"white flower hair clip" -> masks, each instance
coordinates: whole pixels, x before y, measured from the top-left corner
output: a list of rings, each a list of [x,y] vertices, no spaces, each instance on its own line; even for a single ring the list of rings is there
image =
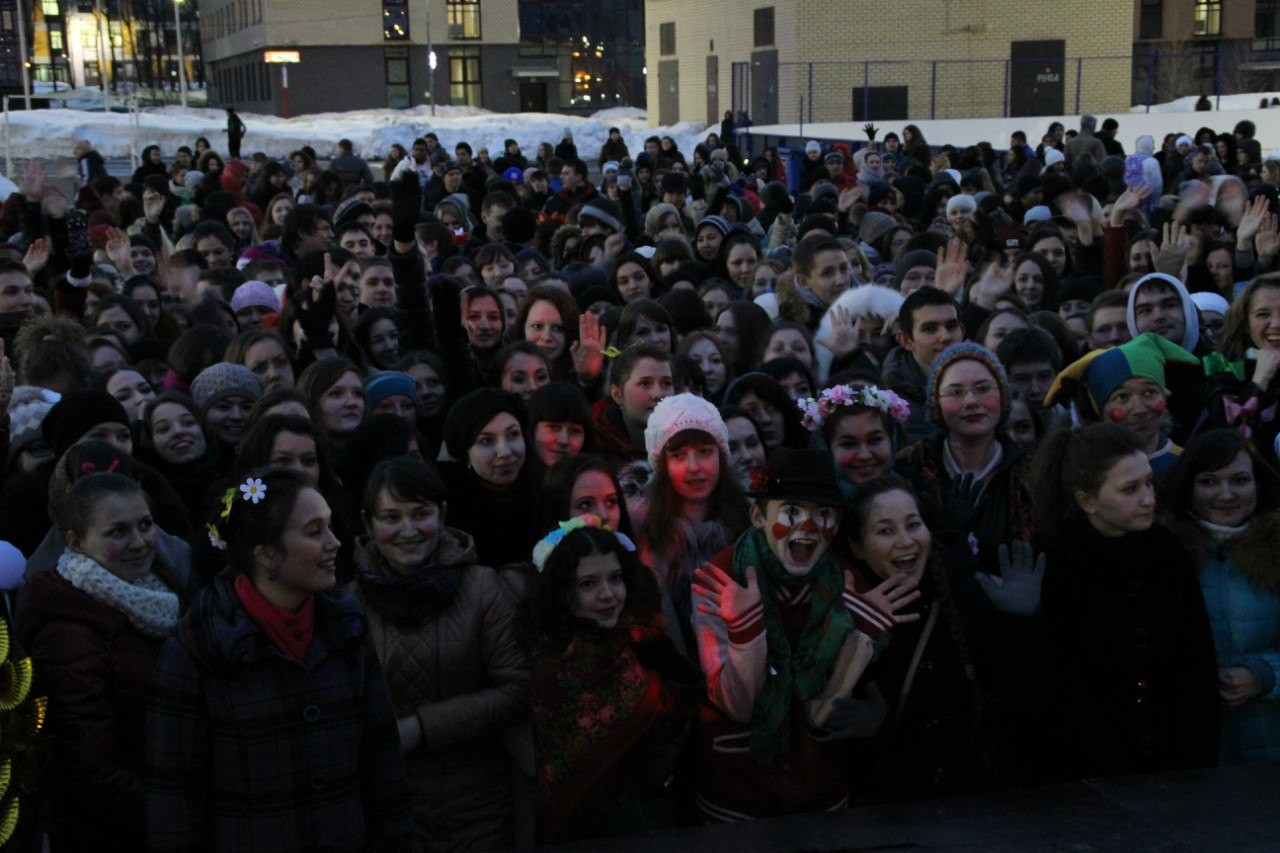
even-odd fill
[[[239,487],[243,499],[251,502],[256,505],[264,498],[267,492],[267,488],[261,479],[250,477]]]

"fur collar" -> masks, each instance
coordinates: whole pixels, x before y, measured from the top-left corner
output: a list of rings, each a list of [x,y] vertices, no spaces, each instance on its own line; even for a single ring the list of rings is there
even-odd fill
[[[1260,589],[1280,593],[1280,565],[1276,560],[1276,554],[1280,552],[1280,509],[1257,515],[1246,530],[1233,539],[1219,543],[1193,518],[1178,519],[1172,525],[1179,538],[1190,552],[1197,565],[1203,567],[1209,559],[1229,559],[1234,567]]]

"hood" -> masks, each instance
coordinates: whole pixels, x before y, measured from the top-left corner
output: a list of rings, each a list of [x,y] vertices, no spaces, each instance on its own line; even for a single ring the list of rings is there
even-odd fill
[[[1140,333],[1136,327],[1135,312],[1136,295],[1144,283],[1157,279],[1172,285],[1179,295],[1183,306],[1186,329],[1182,340],[1178,343],[1190,353],[1194,353],[1195,348],[1199,341],[1199,333],[1198,312],[1186,288],[1181,281],[1174,277],[1163,273],[1149,273],[1138,280],[1129,292],[1126,317],[1129,330],[1132,337],[1136,338]]]
[[[1149,135],[1143,135],[1138,137],[1135,143],[1135,151],[1137,153],[1149,156],[1154,156],[1155,144],[1153,137]]]

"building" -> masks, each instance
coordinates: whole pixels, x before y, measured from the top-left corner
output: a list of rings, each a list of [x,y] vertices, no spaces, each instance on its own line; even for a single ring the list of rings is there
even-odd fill
[[[284,69],[264,63],[264,50],[297,51],[299,61],[287,67],[290,111],[294,114],[382,107],[398,108],[428,104],[479,106],[494,111],[591,111],[623,104],[643,104],[643,0],[350,0],[318,14],[315,0],[202,0],[200,22],[211,105],[232,106],[257,112],[283,114]]]
[[[665,125],[679,121],[718,122],[727,109],[758,124],[791,122],[1051,114],[1069,112],[1077,97],[1095,111],[1117,111],[1128,107],[1133,29],[1132,6],[1111,0],[1078,0],[1069,6],[1034,0],[1012,4],[995,0],[898,0],[888,6],[847,8],[816,0],[725,0],[712,6],[673,0],[646,0],[646,51],[651,121]]]
[[[177,92],[179,78],[177,36],[181,36],[188,83],[198,86],[203,78],[194,0],[177,0],[177,14],[181,16],[182,28],[176,27],[174,0],[20,0],[0,0],[0,83],[9,91],[21,91],[16,21],[19,5],[26,14],[25,40],[31,81],[79,87],[105,87],[116,93],[146,90]]]

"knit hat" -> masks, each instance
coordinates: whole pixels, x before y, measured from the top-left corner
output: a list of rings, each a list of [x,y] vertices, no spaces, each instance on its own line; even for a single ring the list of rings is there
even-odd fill
[[[1037,205],[1030,208],[1025,212],[1023,221],[1024,225],[1029,226],[1033,223],[1047,220],[1052,217],[1052,213],[1048,206],[1044,205]]]
[[[348,223],[356,221],[362,216],[373,216],[372,206],[356,197],[352,197],[341,202],[334,211],[332,223],[336,229]]]
[[[603,195],[598,195],[584,205],[579,214],[579,222],[585,218],[593,219],[607,226],[615,233],[623,230],[621,210],[615,202]]]
[[[702,218],[698,223],[695,229],[695,232],[707,225],[714,227],[720,232],[722,236],[727,236],[732,227],[730,223],[722,217],[717,215],[709,215]]]
[[[527,183],[539,176],[546,178],[546,173],[536,167],[530,167],[523,170],[521,183]]]
[[[966,209],[972,212],[976,209],[976,202],[973,196],[963,193],[952,196],[948,201],[946,207],[946,212],[949,217],[955,211],[961,209]]]
[[[257,280],[250,280],[238,286],[234,291],[231,301],[231,309],[237,313],[245,308],[255,306],[263,307],[278,313],[281,309],[280,301],[272,287],[264,282]]]
[[[844,157],[843,153],[837,150],[833,150],[824,156],[824,163],[831,163],[844,164]]]
[[[1025,226],[1015,222],[1008,222],[998,228],[995,233],[995,248],[1001,251],[1008,249],[1022,250],[1028,237],[1028,232]]]
[[[449,159],[444,161],[442,172],[446,174],[452,171],[461,171],[461,165],[455,160]]]
[[[1193,302],[1200,312],[1213,312],[1226,316],[1230,306],[1226,299],[1217,293],[1209,292],[1197,292],[1190,295]]]
[[[902,282],[908,272],[913,268],[924,266],[936,270],[937,262],[936,253],[921,249],[903,253],[895,265],[894,288],[900,290]]]
[[[770,456],[766,465],[758,467],[751,472],[748,490],[750,496],[762,502],[781,499],[813,502],[821,505],[843,507],[846,501],[837,481],[830,453],[822,450],[780,447]]]
[[[867,184],[865,199],[868,205],[874,207],[878,205],[894,191],[894,187],[888,183],[883,181],[872,181]]]
[[[809,140],[805,146],[806,153],[813,152],[821,152],[821,144],[816,140]]]
[[[1190,136],[1184,134],[1178,136],[1175,141],[1175,147],[1185,144],[1189,146],[1194,146],[1194,143]]]
[[[9,438],[8,459],[12,460],[29,444],[41,436],[41,424],[55,404],[61,399],[61,395],[50,390],[34,386],[17,386],[13,391],[9,406]]]
[[[264,244],[247,247],[242,251],[237,262],[237,268],[242,269],[250,263],[260,260],[266,260],[282,268],[286,265],[284,259],[276,252]]]
[[[781,213],[791,214],[794,209],[794,203],[785,185],[780,182],[774,181],[768,183],[760,190],[759,197],[764,205]]]
[[[1200,361],[1184,349],[1152,332],[1146,332],[1119,346],[1108,349],[1092,351],[1063,370],[1055,380],[1046,397],[1046,405],[1050,405],[1083,382],[1096,414],[1101,415],[1103,406],[1114,391],[1130,378],[1136,377],[1150,379],[1166,389],[1168,368],[1184,371],[1188,379],[1199,375]]]
[[[523,184],[525,179],[525,173],[519,167],[511,166],[506,169],[502,175],[503,180],[518,185]]]
[[[604,173],[612,172],[616,174],[620,168],[619,162],[615,160],[611,160],[604,163],[601,168],[602,175]]]
[[[940,390],[939,383],[948,368],[959,361],[974,360],[986,367],[995,379],[1000,391],[1000,423],[1007,419],[1012,401],[1007,378],[1004,368],[994,353],[981,345],[967,341],[950,346],[935,359],[931,367],[927,381],[926,396],[930,418],[936,424],[940,426],[944,423],[940,403]]]
[[[1044,151],[1044,165],[1041,171],[1042,174],[1048,171],[1054,166],[1065,162],[1065,155],[1060,151],[1055,148],[1049,148]]]
[[[892,230],[897,224],[893,217],[876,211],[869,211],[862,216],[858,234],[860,240],[865,243],[872,244],[881,237]]]
[[[416,406],[418,400],[415,381],[408,373],[389,371],[384,371],[376,374],[365,383],[365,389],[366,410],[370,412],[374,411],[379,403],[390,397],[397,396],[403,396],[413,401]]]
[[[511,414],[518,422],[527,435],[528,429],[527,411],[521,399],[513,393],[494,388],[479,388],[465,395],[450,407],[443,428],[443,437],[446,448],[451,458],[458,461],[466,460],[468,451],[476,436],[493,418],[502,413]]]
[[[191,397],[204,415],[217,403],[226,398],[236,396],[244,397],[256,402],[263,394],[262,382],[258,376],[245,366],[226,362],[219,362],[204,369],[197,375],[190,388]]]
[[[131,247],[141,247],[149,249],[154,253],[156,250],[156,246],[153,240],[144,234],[134,234],[129,237]]]
[[[727,458],[729,454],[727,427],[715,406],[703,398],[690,393],[683,393],[662,399],[651,412],[645,431],[645,444],[650,463],[656,469],[660,463],[663,451],[671,438],[682,431],[691,429],[702,431],[712,437]]]
[[[62,397],[46,414],[40,426],[41,433],[55,455],[59,457],[95,426],[105,423],[117,423],[128,427],[130,422],[122,404],[104,390],[94,389],[83,389],[70,392]]]

